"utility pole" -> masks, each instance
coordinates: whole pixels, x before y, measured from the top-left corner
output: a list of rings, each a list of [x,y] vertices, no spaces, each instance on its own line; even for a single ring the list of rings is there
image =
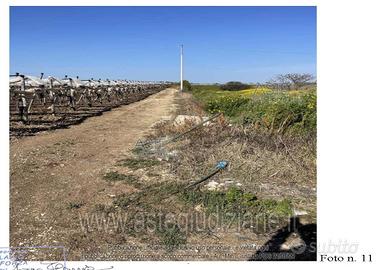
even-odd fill
[[[180,90],[182,93],[183,89],[183,45],[181,45],[180,48],[181,49],[180,52],[180,61],[181,59],[180,64],[181,65],[180,72],[180,81],[181,79]]]
[[[20,75],[21,77],[21,91],[24,92],[25,92],[26,88],[25,77],[24,75]]]

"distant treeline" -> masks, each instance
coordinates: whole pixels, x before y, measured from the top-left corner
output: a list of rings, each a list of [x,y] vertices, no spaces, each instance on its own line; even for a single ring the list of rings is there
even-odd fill
[[[276,76],[267,82],[263,83],[245,83],[237,81],[231,81],[224,84],[214,83],[190,83],[196,85],[215,85],[219,86],[222,90],[235,91],[265,87],[272,89],[279,90],[294,90],[305,89],[309,88],[313,89],[316,85],[315,77],[313,75],[306,73],[290,73],[286,74],[281,74]]]

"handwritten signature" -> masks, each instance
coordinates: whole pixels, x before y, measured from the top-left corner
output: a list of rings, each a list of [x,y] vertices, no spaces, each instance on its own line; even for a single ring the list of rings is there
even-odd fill
[[[109,270],[114,268],[115,267],[111,266],[107,268],[97,268],[93,266],[89,265],[80,266],[74,267],[68,267],[63,264],[64,263],[58,262],[41,262],[40,261],[41,265],[45,265],[47,270]],[[18,264],[14,269],[20,270],[35,269],[39,269],[43,270],[40,268],[34,268],[36,267],[30,268],[20,268]]]

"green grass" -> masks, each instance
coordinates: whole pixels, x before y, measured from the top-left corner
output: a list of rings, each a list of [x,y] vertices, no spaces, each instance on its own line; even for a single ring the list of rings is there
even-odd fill
[[[146,176],[151,177],[160,177],[160,174],[158,173],[152,172],[148,172],[147,171]]]
[[[255,214],[273,214],[280,217],[286,217],[292,214],[292,207],[289,200],[258,199],[254,194],[241,190],[235,187],[233,187],[226,191],[206,191],[194,190],[183,192],[180,197],[186,204],[194,206],[195,205],[202,204],[209,213],[220,212],[226,214],[232,213],[241,214],[248,212]]]
[[[181,231],[178,225],[173,223],[167,223],[169,224],[164,224],[162,227],[157,230],[157,234],[159,237],[162,243],[166,247],[167,251],[172,251],[182,245],[186,243],[186,238],[185,234]]]
[[[67,139],[68,140],[64,140],[59,142],[54,143],[54,145],[59,146],[66,146],[75,145],[75,142],[73,140]]]
[[[160,161],[151,159],[140,159],[126,158],[128,159],[123,159],[119,161],[117,165],[120,166],[124,166],[129,168],[135,170],[143,168],[146,168],[158,165],[160,164]]]
[[[130,151],[135,155],[138,156],[143,155],[146,151],[146,147],[142,146],[138,146],[140,145],[136,146]]]
[[[132,201],[132,197],[125,194],[120,194],[122,195],[117,196],[113,202],[113,205],[116,206],[117,206],[123,209],[126,209]]]
[[[260,88],[237,91],[225,91],[214,85],[209,86],[195,86],[192,92],[195,98],[201,102],[206,110],[210,113],[222,112],[233,121],[245,125],[252,125],[257,128],[270,131],[272,133],[278,133],[282,134],[287,132],[294,134],[316,134],[316,90],[282,91],[273,91],[266,88]]]
[[[96,204],[94,207],[94,212],[98,212],[107,214],[108,215],[110,213],[114,213],[116,210],[114,206],[115,205],[110,205],[110,206],[103,204]]]
[[[129,205],[139,205],[148,206],[149,204],[154,205],[161,203],[165,199],[166,199],[182,190],[183,185],[173,182],[169,182],[165,183],[156,183],[146,187],[140,191],[135,193],[131,195],[123,194],[117,196],[113,202],[113,205],[117,206],[125,210]]]
[[[69,202],[68,207],[66,208],[71,209],[77,209],[81,208],[84,204],[83,202]]]
[[[124,174],[116,171],[114,172],[110,172],[106,173],[103,177],[106,181],[110,183],[113,182],[124,182],[133,186],[137,188],[140,188],[142,184],[139,181],[138,183],[139,178],[136,176],[132,174]]]
[[[126,181],[131,183],[139,181],[138,180],[138,179],[135,175],[129,174],[128,175],[120,173],[116,171],[114,172],[109,172],[104,175],[104,179],[107,181],[111,182]]]
[[[202,102],[206,103],[210,101],[212,101],[217,98],[236,98],[240,97],[249,98],[254,95],[259,95],[268,92],[272,91],[271,90],[265,87],[245,89],[246,90],[232,91],[224,90],[220,89],[220,87],[216,85],[197,85],[193,87],[192,93],[196,98]]]

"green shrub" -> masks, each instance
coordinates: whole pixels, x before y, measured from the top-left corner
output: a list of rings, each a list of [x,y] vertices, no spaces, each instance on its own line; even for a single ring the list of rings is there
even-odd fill
[[[244,125],[248,124],[252,124],[256,127],[266,129],[278,133],[283,133],[287,132],[296,133],[312,133],[316,132],[316,96],[315,92],[298,95],[293,96],[287,93],[282,93],[272,92],[257,96],[252,98],[241,110],[242,112],[239,118]]]
[[[192,87],[189,81],[185,80],[183,82],[183,90],[186,91],[192,91]]]
[[[241,83],[242,82],[233,81],[229,81],[231,82],[227,82],[227,83],[220,86],[220,89],[224,90],[235,91],[242,90],[250,88],[251,87],[247,84]]]
[[[233,117],[238,115],[242,112],[243,106],[249,102],[249,98],[248,98],[241,96],[231,97],[233,96],[223,96],[225,97],[221,97],[208,101],[205,106],[205,109],[211,113],[222,112],[227,116]]]

